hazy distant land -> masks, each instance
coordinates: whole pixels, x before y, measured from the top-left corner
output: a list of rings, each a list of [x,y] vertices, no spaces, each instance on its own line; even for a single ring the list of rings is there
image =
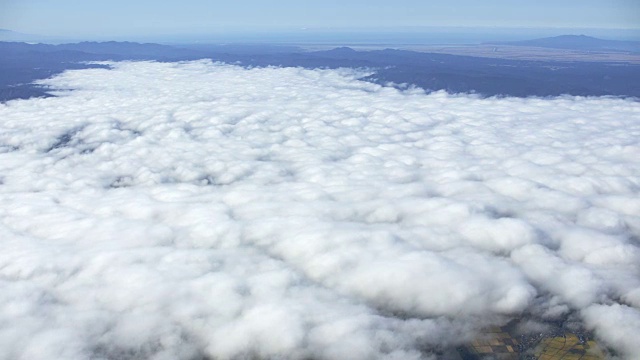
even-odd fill
[[[485,96],[556,96],[560,95],[640,97],[640,53],[619,50],[593,51],[583,45],[581,50],[567,42],[572,49],[545,48],[543,39],[535,41],[538,47],[524,46],[520,43],[440,46],[430,45],[398,45],[394,48],[387,48],[383,45],[373,44],[334,48],[335,44],[315,45],[224,44],[188,44],[178,45],[144,44],[129,42],[86,42],[56,45],[13,42],[0,42],[0,70],[0,101],[37,96],[47,96],[47,90],[31,84],[34,80],[46,78],[65,70],[98,66],[86,62],[134,60],[175,61],[207,59],[246,66],[273,66],[314,68],[365,68],[372,73],[363,79],[384,85],[416,86],[429,91],[444,90],[451,93],[473,93]],[[601,39],[586,39],[603,48]],[[557,47],[557,38],[550,38],[548,42]],[[636,42],[623,42],[630,50]]]
[[[350,46],[351,48],[362,51],[367,51],[391,48],[420,52],[516,60],[601,62],[640,64],[640,41],[625,41],[605,40],[584,36],[565,35],[555,37],[523,41],[493,42],[478,44],[423,45],[409,44],[374,44]],[[340,44],[324,44],[326,45],[302,46],[308,50],[326,50],[340,46]]]
[[[410,45],[400,46],[396,48],[411,51],[466,56],[492,58],[515,60],[526,60],[543,61],[596,62],[640,64],[640,54],[624,53],[613,51],[598,51],[598,52],[563,49],[559,49],[508,45],[501,45],[481,44],[479,45],[428,45],[422,46]],[[367,51],[389,47],[386,45],[379,45],[377,46],[353,46],[352,48],[361,51]],[[328,45],[324,46],[319,46],[307,47],[309,50],[314,49],[330,49],[335,47],[335,45]]]

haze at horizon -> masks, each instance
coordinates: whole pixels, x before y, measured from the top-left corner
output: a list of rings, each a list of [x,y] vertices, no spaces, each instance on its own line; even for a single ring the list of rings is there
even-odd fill
[[[381,1],[295,1],[287,0],[266,3],[254,0],[244,0],[218,7],[202,0],[157,3],[146,0],[134,2],[118,0],[106,2],[84,2],[76,0],[64,0],[53,3],[35,0],[20,1],[12,0],[0,0],[0,27],[26,33],[54,36],[96,38],[148,37],[165,35],[184,36],[203,34],[279,32],[326,31],[348,32],[369,31],[411,31],[432,27],[455,27],[496,29],[500,28],[621,29],[640,30],[640,3],[629,0],[598,0],[553,2],[548,0],[533,2],[497,0],[487,3],[464,0],[425,3],[413,0],[404,0],[391,4]]]

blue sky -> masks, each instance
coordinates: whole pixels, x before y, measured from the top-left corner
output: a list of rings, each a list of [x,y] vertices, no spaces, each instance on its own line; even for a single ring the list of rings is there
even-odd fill
[[[252,0],[220,1],[191,0],[171,1],[149,0],[117,0],[99,1],[77,0],[0,0],[0,27],[28,33],[63,36],[107,36],[173,34],[198,34],[240,31],[333,28],[391,28],[421,26],[512,27],[614,28],[640,28],[640,0],[457,0],[437,1],[415,0],[329,0],[321,1],[299,0],[262,1]]]

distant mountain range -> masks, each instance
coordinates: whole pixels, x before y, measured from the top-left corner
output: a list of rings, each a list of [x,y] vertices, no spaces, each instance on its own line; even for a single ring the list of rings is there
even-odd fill
[[[560,36],[522,41],[498,42],[492,42],[486,44],[499,45],[522,46],[574,50],[587,51],[618,51],[625,52],[640,53],[640,41],[624,41],[600,39],[583,35],[564,35]]]
[[[49,54],[49,56],[57,56],[61,54],[66,54],[65,56],[75,52],[78,57],[87,57],[92,60],[165,60],[189,58],[204,55],[196,51],[164,45],[149,43],[121,42],[110,41],[108,42],[85,42],[55,45],[47,44],[33,44],[22,42],[0,42],[0,47],[9,53],[15,54],[35,51]]]

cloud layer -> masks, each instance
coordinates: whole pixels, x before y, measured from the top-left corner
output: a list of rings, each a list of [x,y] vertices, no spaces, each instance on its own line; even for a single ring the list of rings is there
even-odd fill
[[[640,357],[636,339],[640,326],[640,106],[639,102],[609,98],[503,99],[398,90],[356,80],[362,74],[349,70],[306,70],[294,68],[244,68],[201,61],[184,63],[113,63],[113,69],[72,70],[42,83],[58,90],[59,97],[10,102],[0,106],[0,303],[0,359],[187,359],[234,358],[403,359],[436,357],[439,350],[469,340],[485,326],[502,324],[521,315],[551,321],[576,316],[623,359]]]

